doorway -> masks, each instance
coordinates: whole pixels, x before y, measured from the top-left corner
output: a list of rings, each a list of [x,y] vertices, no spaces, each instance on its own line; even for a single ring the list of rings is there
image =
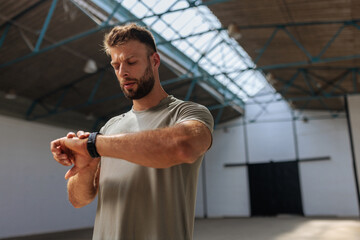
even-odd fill
[[[248,164],[249,174],[250,193],[251,205],[251,216],[272,216],[280,214],[288,214],[303,215],[298,166],[298,162],[294,161],[287,162],[277,162],[253,164]]]

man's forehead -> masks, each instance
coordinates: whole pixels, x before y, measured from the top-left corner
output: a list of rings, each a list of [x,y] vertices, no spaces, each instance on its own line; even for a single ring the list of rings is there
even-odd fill
[[[145,51],[146,51],[146,45],[138,41],[134,40],[131,40],[118,46],[110,47],[110,52],[114,52],[126,54],[129,53],[141,53]]]

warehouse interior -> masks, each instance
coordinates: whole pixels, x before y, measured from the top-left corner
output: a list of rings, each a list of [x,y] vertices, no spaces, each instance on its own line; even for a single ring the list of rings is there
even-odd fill
[[[360,1],[354,0],[202,0],[0,0],[0,142],[0,239],[90,239],[96,210],[96,201],[81,209],[74,209],[68,201],[64,176],[67,169],[57,164],[52,158],[49,148],[50,141],[77,130],[97,131],[111,118],[131,109],[132,103],[122,93],[107,56],[102,49],[103,36],[114,26],[133,22],[146,27],[154,34],[161,60],[160,73],[161,83],[166,92],[180,99],[200,103],[210,110],[215,122],[212,147],[206,154],[199,173],[194,239],[331,239],[360,239],[360,40]]]

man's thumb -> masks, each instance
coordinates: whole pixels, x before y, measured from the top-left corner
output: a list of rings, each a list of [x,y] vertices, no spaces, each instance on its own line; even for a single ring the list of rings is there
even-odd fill
[[[76,166],[74,166],[70,169],[69,169],[65,175],[65,178],[66,180],[75,175],[79,172],[80,168]]]

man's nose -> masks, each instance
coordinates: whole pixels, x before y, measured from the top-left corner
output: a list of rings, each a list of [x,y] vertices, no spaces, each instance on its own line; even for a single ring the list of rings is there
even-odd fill
[[[120,65],[120,66],[118,70],[118,75],[123,78],[126,77],[128,77],[129,76],[127,68],[123,65],[125,64]]]

